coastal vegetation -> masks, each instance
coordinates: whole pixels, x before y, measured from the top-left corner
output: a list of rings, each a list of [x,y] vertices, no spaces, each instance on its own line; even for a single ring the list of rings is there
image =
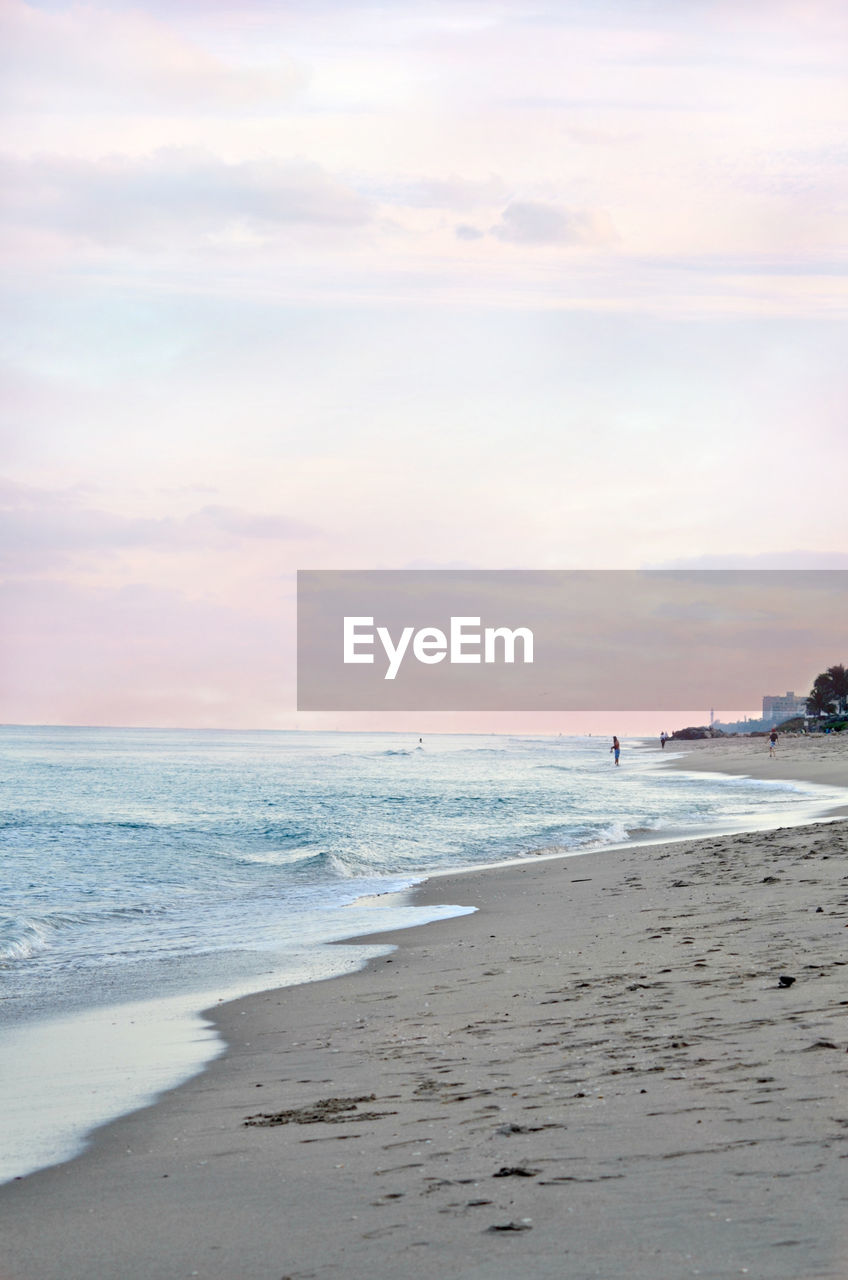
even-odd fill
[[[832,715],[843,716],[848,715],[848,671],[844,665],[837,663],[815,677],[810,694],[807,699],[806,706],[808,715],[820,718]]]
[[[674,731],[670,737],[681,740],[693,740],[741,734],[748,736],[766,736],[773,726],[783,733],[826,732],[841,732],[848,728],[848,668],[842,664],[834,664],[816,676],[806,703],[806,715],[794,716],[776,725],[765,720],[750,720],[720,727],[716,724],[693,726]]]

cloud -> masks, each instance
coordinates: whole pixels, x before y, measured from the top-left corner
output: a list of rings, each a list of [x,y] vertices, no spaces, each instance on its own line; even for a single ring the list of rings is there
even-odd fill
[[[91,506],[74,490],[57,491],[31,488],[0,480],[0,570],[12,575],[46,571],[64,566],[81,556],[107,556],[133,549],[177,551],[234,547],[248,540],[293,541],[314,537],[318,531],[314,527],[280,514],[261,514],[221,505],[207,505],[185,516],[157,518],[125,515]]]
[[[499,222],[486,231],[470,223],[460,223],[455,226],[455,235],[458,240],[472,241],[482,239],[488,234],[506,243],[535,246],[597,246],[608,243],[616,238],[610,219],[606,214],[585,210],[577,210],[539,201],[513,201],[504,209]]]
[[[484,180],[470,179],[452,174],[446,178],[421,178],[414,180],[402,180],[376,185],[374,195],[392,205],[425,208],[441,208],[461,211],[490,206],[500,206],[509,196],[510,190],[505,181],[495,174]]]
[[[663,570],[759,570],[792,571],[848,570],[848,552],[825,552],[801,550],[791,550],[781,552],[766,552],[754,554],[709,554],[666,561],[645,567]]]
[[[614,237],[612,226],[607,215],[590,211],[567,209],[560,206],[534,201],[513,201],[503,212],[500,223],[491,229],[493,235],[506,242],[527,245],[558,245],[573,246],[605,243]]]
[[[34,226],[104,244],[127,243],[146,245],[179,242],[241,230],[243,236],[270,237],[284,228],[303,227],[343,230],[364,226],[373,217],[370,202],[316,164],[301,160],[274,160],[226,162],[205,149],[168,147],[142,157],[110,156],[94,161],[54,156],[0,159],[0,181],[5,190],[0,214],[8,224],[24,228]]]
[[[236,110],[287,100],[306,82],[305,72],[291,59],[278,57],[272,64],[235,65],[178,32],[169,22],[137,8],[122,11],[90,4],[76,4],[51,12],[17,0],[5,0],[0,9],[0,63],[6,99],[13,109],[58,111],[72,106],[89,107],[108,105],[113,110]]]

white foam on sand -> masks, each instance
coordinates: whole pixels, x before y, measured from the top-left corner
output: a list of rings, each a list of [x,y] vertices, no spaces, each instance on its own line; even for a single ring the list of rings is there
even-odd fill
[[[316,946],[293,953],[289,965],[235,984],[227,984],[208,991],[93,1008],[4,1027],[0,1052],[0,1184],[72,1158],[83,1150],[94,1130],[108,1122],[154,1102],[158,1096],[193,1077],[224,1051],[224,1044],[201,1010],[263,990],[335,977],[364,966],[369,959],[392,951],[391,945]],[[408,893],[379,895],[334,912],[336,939],[406,927],[466,912],[471,908],[444,906],[410,907]]]
[[[94,1127],[132,1107],[142,1106],[197,1071],[223,1050],[214,1030],[183,997],[90,1010],[8,1028],[4,1033],[0,1065],[3,1141],[0,1153],[0,1182],[73,1157],[83,1147],[85,1135]]]

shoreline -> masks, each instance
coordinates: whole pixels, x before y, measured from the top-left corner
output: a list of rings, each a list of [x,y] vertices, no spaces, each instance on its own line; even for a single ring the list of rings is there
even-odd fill
[[[161,991],[153,980],[154,997],[142,995],[140,987],[125,999],[112,998],[79,1007],[59,1006],[45,1014],[28,1007],[26,1017],[8,1022],[0,1059],[0,1091],[4,1099],[5,1142],[0,1152],[0,1185],[78,1157],[104,1125],[153,1104],[168,1091],[199,1075],[226,1047],[207,1019],[207,1010],[254,993],[338,977],[363,966],[382,947],[381,934],[474,910],[440,903],[437,891],[426,906],[414,906],[413,883],[403,889],[358,897],[336,912],[337,921],[308,963],[294,970],[290,963],[258,970],[253,981],[225,968],[194,990]],[[594,846],[604,853],[775,827],[777,812],[751,811],[747,818],[631,829],[623,841]],[[841,812],[832,802],[846,793],[826,787],[802,785],[795,807],[786,798],[795,788],[776,783],[782,824],[800,825]],[[556,861],[594,851],[591,846],[565,854],[538,849],[507,859],[421,873],[414,883],[467,875],[531,861]],[[628,763],[632,753],[639,769],[661,776],[674,759],[661,755],[653,739],[635,739],[625,744]],[[357,945],[359,938],[377,937],[371,945]],[[767,790],[761,808],[768,809]]]
[[[662,1195],[674,1197],[672,1169],[685,1166],[705,1197],[697,1152],[686,1147],[689,1121],[668,1118],[680,1151],[656,1151],[656,1118],[633,1111],[648,1095],[671,1115],[705,1124],[740,1100],[716,1098],[694,1109],[690,1104],[687,1070],[702,1073],[696,1092],[739,1093],[712,1080],[712,1059],[681,1066],[705,1033],[688,1025],[704,1015],[695,989],[709,985],[715,930],[729,929],[739,949],[754,931],[768,956],[792,912],[813,928],[805,947],[825,931],[835,948],[846,919],[838,858],[806,845],[847,852],[846,826],[830,823],[619,849],[433,877],[412,890],[415,904],[472,903],[477,914],[349,940],[399,948],[344,977],[264,992],[206,1012],[228,1046],[204,1071],[146,1108],[100,1128],[83,1155],[0,1188],[0,1233],[10,1244],[5,1273],[12,1280],[118,1273],[125,1277],[329,1275],[343,1257],[347,1275],[431,1275],[435,1264],[463,1277],[496,1276],[499,1266],[532,1266],[534,1275],[562,1275],[555,1226],[584,1224],[570,1252],[578,1275],[593,1276],[592,1248],[610,1259],[608,1275],[686,1275],[681,1229],[667,1215],[650,1239],[668,1242],[643,1272],[624,1265],[626,1236],[646,1231],[657,1215],[624,1195],[625,1185],[666,1172]],[[733,1117],[735,1138],[700,1152],[713,1180],[720,1151],[763,1155],[764,1168],[747,1170],[751,1188],[773,1168],[775,1150],[805,1139],[797,1117],[751,1143],[737,1136],[763,1126],[772,1094],[791,1088],[789,1083],[750,1084],[749,1115]],[[741,1004],[762,1001],[797,1023],[823,1018],[821,1039],[837,1043],[827,1010],[798,1008],[803,973],[788,991],[761,965],[746,978],[756,994],[708,993],[719,1024]],[[798,1178],[788,1170],[784,1181],[819,1225],[818,1275],[845,1275],[843,1242],[834,1236],[834,1167],[830,1187],[800,1194]],[[337,1096],[369,1098],[313,1122],[243,1127],[251,1108],[297,1109]],[[790,908],[748,917],[751,932],[716,918],[719,897],[748,886],[759,899],[790,895]],[[805,1059],[835,1099],[831,1076],[846,1075],[840,1054],[822,1051]],[[799,1276],[797,1247],[785,1243],[770,1256],[789,1266],[757,1274]],[[829,959],[814,987],[817,1006],[839,976]],[[603,1214],[616,1211],[628,1226],[616,1244]],[[781,840],[772,886],[750,874],[773,864],[775,839]],[[766,1018],[757,1033],[780,1049],[780,1027]],[[271,1220],[284,1206],[299,1222],[281,1234]],[[724,1225],[741,1259],[751,1252],[751,1240]],[[646,1020],[648,1011],[669,1028],[662,1046]],[[842,1132],[836,1122],[818,1146],[830,1151]],[[496,1158],[525,1171],[497,1178]],[[716,1233],[713,1205],[697,1231]],[[639,927],[663,917],[650,944]],[[711,882],[709,867],[721,867],[722,892]],[[701,1254],[702,1275],[739,1274],[710,1268]],[[608,1029],[622,1021],[629,1047]],[[689,1201],[677,1211],[694,1228]],[[79,1220],[97,1204],[96,1224]],[[688,999],[669,1003],[666,986]],[[821,913],[806,900],[824,894]],[[807,961],[787,959],[790,974]],[[782,1217],[793,1215],[781,1193]],[[675,939],[685,917],[687,939]],[[78,1234],[69,1248],[69,1220]]]
[[[320,943],[308,969],[274,968],[250,981],[224,977],[195,991],[102,1003],[22,1019],[5,1026],[0,1061],[0,1093],[3,1099],[3,1145],[0,1149],[0,1189],[8,1183],[73,1160],[86,1151],[100,1129],[126,1115],[155,1104],[160,1097],[201,1074],[227,1047],[210,1020],[210,1010],[263,991],[332,980],[363,967],[371,957],[387,949],[378,943],[359,945],[359,936],[378,935],[387,901],[395,899],[390,929],[413,928],[467,911],[462,906],[417,908],[411,899],[415,883],[372,899],[357,899],[350,903],[351,916],[359,920]],[[31,1067],[23,1076],[17,1068],[21,1060]],[[36,1111],[37,1124],[29,1117]]]
[[[383,934],[471,912],[474,908],[442,904],[437,887],[445,880],[506,867],[577,857],[596,850],[605,853],[773,828],[778,815],[751,812],[747,818],[711,823],[632,829],[625,840],[566,853],[538,850],[505,860],[430,871],[402,889],[357,898],[336,913],[339,919],[306,968],[269,968],[251,981],[223,971],[196,990],[108,1000],[77,1008],[59,1008],[45,1015],[30,1010],[27,1017],[9,1023],[0,1058],[0,1089],[4,1102],[5,1141],[0,1152],[0,1185],[77,1158],[103,1126],[155,1103],[161,1096],[202,1073],[227,1047],[209,1020],[209,1010],[258,992],[327,980],[365,966],[370,956],[384,952]],[[801,788],[796,809],[786,808],[783,784],[777,783],[784,807],[779,815],[784,825],[797,826],[841,813],[832,801],[846,793],[812,785]],[[662,757],[652,738],[628,742],[651,773],[673,765],[674,758]],[[432,880],[437,891],[427,896],[427,906],[418,906],[414,890]]]

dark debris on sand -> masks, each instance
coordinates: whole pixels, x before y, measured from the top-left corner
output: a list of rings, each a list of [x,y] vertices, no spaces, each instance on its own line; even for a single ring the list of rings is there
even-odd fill
[[[290,1109],[272,1113],[257,1113],[246,1118],[243,1124],[247,1127],[267,1127],[290,1124],[337,1123],[372,1120],[395,1114],[395,1111],[358,1111],[359,1103],[376,1101],[376,1094],[353,1097],[333,1097],[321,1100],[307,1107]]]

